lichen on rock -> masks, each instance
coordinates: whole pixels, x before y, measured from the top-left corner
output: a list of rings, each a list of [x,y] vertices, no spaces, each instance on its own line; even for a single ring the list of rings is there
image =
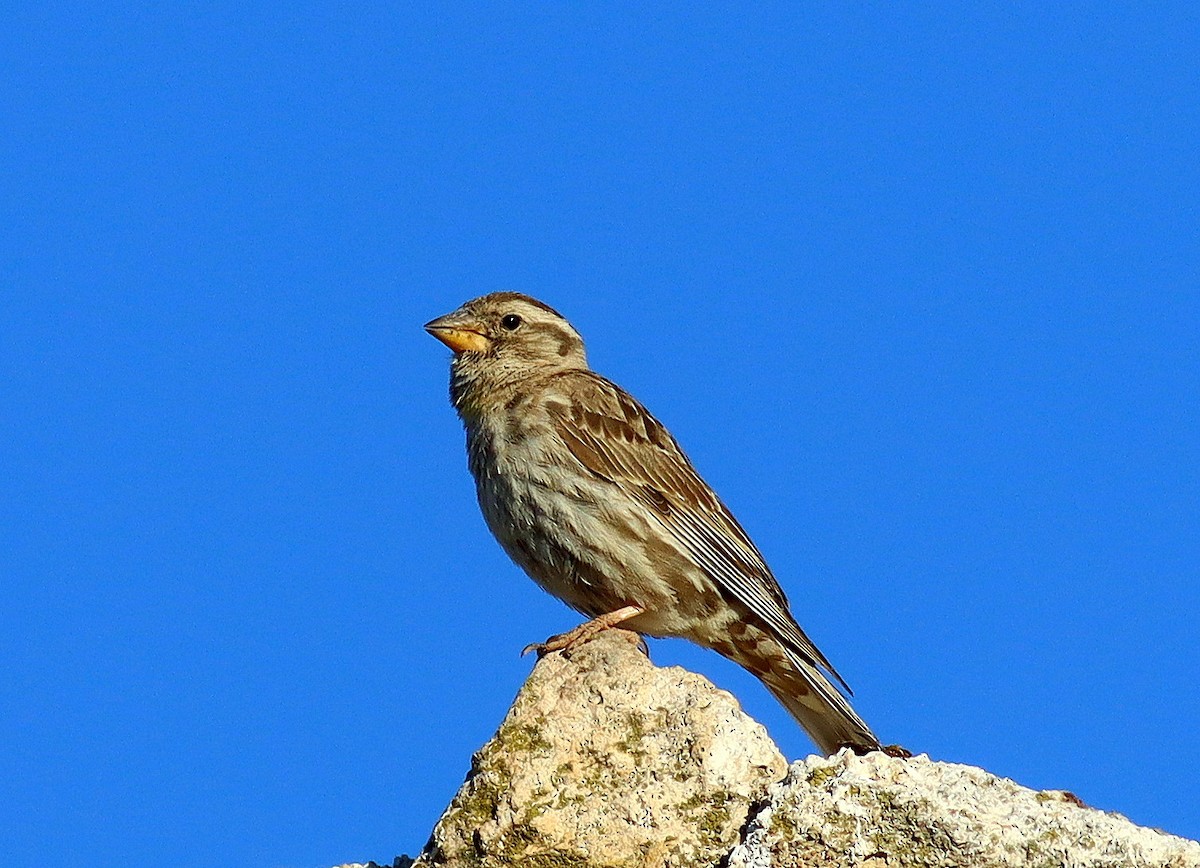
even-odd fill
[[[851,866],[901,868],[1017,868],[1193,868],[1200,865],[1200,844],[1134,825],[1122,816],[1091,809],[1065,791],[1037,792],[975,767],[931,761],[926,755],[901,760],[877,752],[861,757],[844,752],[832,758],[810,757],[792,765],[785,780],[771,788],[766,807],[751,820],[745,839],[730,855],[728,868],[781,868],[785,866]]]
[[[577,866],[715,865],[736,844],[753,805],[785,771],[785,761],[762,727],[744,714],[733,697],[684,669],[654,667],[637,647],[636,637],[622,631],[612,631],[565,654],[554,654],[540,660],[494,737],[474,756],[471,771],[417,862],[421,866],[483,866],[524,865],[542,868]]]
[[[1065,791],[1034,791],[975,767],[931,761],[926,755],[901,760],[880,752],[807,758],[788,767],[763,728],[743,713],[734,698],[701,677],[678,668],[657,668],[643,655],[635,635],[615,629],[569,651],[540,659],[493,738],[475,754],[467,778],[416,863],[423,868],[667,868],[813,868],[1200,868],[1200,844],[1134,825],[1119,815],[1091,809]],[[411,868],[405,857],[396,868]]]

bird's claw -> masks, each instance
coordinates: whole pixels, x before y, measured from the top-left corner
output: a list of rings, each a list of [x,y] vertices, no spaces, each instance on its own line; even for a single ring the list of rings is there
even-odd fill
[[[600,632],[594,622],[589,621],[567,632],[552,636],[540,643],[531,643],[523,648],[521,652],[522,657],[531,652],[537,652],[538,660],[553,652],[567,650],[576,645],[588,641]]]
[[[525,657],[531,652],[536,652],[539,660],[551,651],[548,648],[548,643],[541,643],[535,642],[526,645],[520,652],[520,657]]]
[[[556,651],[565,651],[589,641],[601,633],[612,629],[626,619],[640,613],[641,609],[634,607],[626,607],[620,610],[597,617],[578,626],[567,632],[555,635],[540,643],[532,643],[522,648],[521,657],[532,651],[536,652],[539,659]],[[649,650],[640,634],[629,631],[618,631],[628,633],[649,658]]]

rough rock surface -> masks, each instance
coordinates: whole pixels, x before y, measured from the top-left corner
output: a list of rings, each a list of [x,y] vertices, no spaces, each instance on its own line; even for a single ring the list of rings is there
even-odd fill
[[[876,752],[861,758],[845,752],[831,758],[812,757],[792,764],[786,779],[771,789],[767,806],[752,819],[744,843],[733,849],[728,868],[767,868],[773,866],[834,866],[1005,868],[1012,866],[1090,868],[1182,868],[1200,865],[1200,844],[1134,825],[1122,816],[1084,807],[1075,796],[1063,791],[1034,791],[971,766],[934,762],[925,756],[901,760]]]
[[[564,654],[550,654],[538,663],[494,737],[474,756],[471,771],[417,862],[418,866],[715,865],[738,841],[752,807],[785,772],[786,763],[762,726],[743,713],[732,696],[682,668],[656,668],[639,649],[636,635],[615,629]]]
[[[420,867],[451,866],[558,868],[562,866],[785,868],[858,865],[864,868],[1051,868],[1200,868],[1200,844],[1134,825],[1121,816],[1090,809],[1063,791],[1035,792],[971,766],[934,762],[924,756],[901,760],[879,753],[808,758],[786,769],[782,757],[761,726],[744,715],[733,698],[701,677],[677,668],[658,669],[639,651],[635,635],[617,629],[565,654],[552,654],[538,662],[495,736],[474,756],[470,773],[417,861]],[[410,860],[402,856],[393,865],[408,868]]]

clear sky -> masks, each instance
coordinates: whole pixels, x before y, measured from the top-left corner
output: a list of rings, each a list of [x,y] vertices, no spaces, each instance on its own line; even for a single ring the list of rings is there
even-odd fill
[[[768,556],[801,622],[857,691],[856,707],[885,740],[1051,789],[1173,832],[1200,838],[1196,761],[1200,367],[1200,28],[1194,4],[679,4],[433,4],[241,3],[210,4],[9,4],[0,36],[0,479],[0,846],[10,864],[316,866],[416,852],[532,665],[517,650],[578,621],[507,562],[479,517],[446,387],[448,352],[420,324],[485,291],[521,289],[561,309],[586,337],[593,365],[637,395],[671,429]],[[654,659],[695,668],[735,693],[794,759],[811,745],[754,679],[708,652],[657,641]]]

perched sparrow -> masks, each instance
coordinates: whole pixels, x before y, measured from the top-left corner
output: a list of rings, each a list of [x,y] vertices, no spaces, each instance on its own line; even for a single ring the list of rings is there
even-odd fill
[[[759,677],[827,755],[847,746],[860,753],[880,748],[880,742],[826,675],[850,689],[791,616],[784,593],[748,535],[694,468],[669,432],[632,396],[588,368],[582,339],[569,322],[549,306],[519,293],[500,292],[477,298],[424,327],[452,350],[450,397],[466,428],[469,463],[486,523],[510,557],[543,588],[593,620],[547,642],[540,650],[557,650],[617,624],[655,637],[683,637],[716,651]]]

